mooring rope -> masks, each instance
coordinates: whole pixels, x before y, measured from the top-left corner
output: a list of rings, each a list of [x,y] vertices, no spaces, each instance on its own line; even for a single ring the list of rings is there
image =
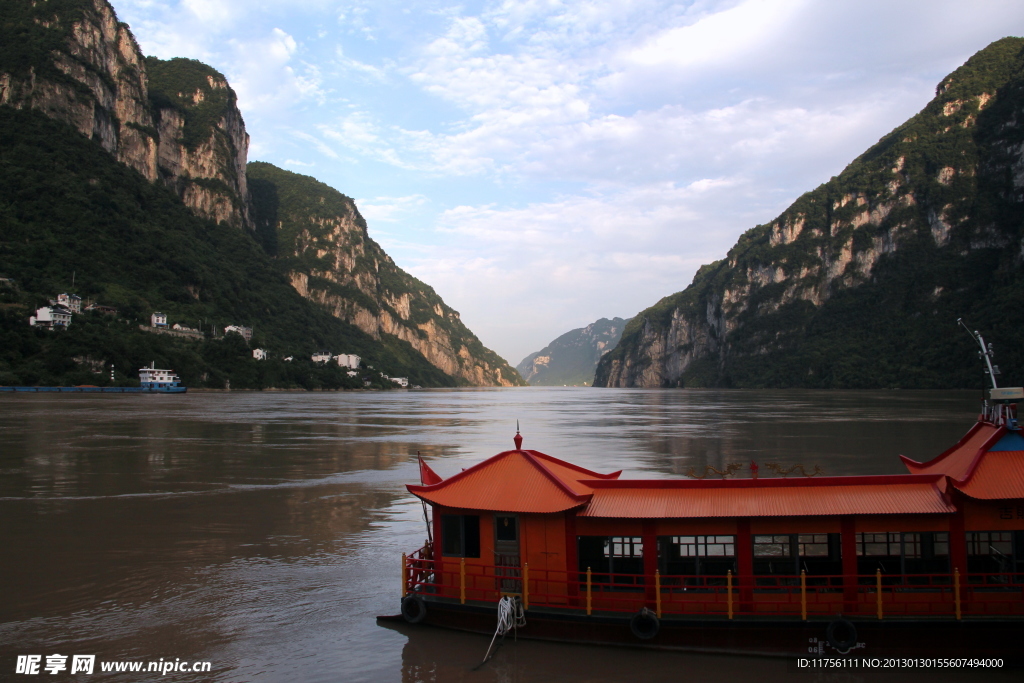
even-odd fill
[[[500,634],[503,638],[509,631],[526,626],[525,613],[521,602],[517,597],[509,596],[503,596],[498,604],[498,622],[496,630],[486,654],[483,660],[476,668],[487,662],[491,655],[496,639]]]

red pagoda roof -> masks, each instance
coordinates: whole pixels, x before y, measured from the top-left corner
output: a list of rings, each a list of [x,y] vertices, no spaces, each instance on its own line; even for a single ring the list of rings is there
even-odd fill
[[[427,475],[421,470],[424,485],[407,485],[410,492],[427,502],[445,507],[523,513],[555,513],[585,505],[590,499],[592,489],[580,480],[600,481],[617,478],[621,472],[606,474],[597,473],[536,451],[528,450],[512,450],[503,452],[445,479],[431,484],[433,471],[426,467]]]
[[[979,421],[956,445],[927,463],[920,463],[901,456],[910,473],[942,474],[949,477],[954,487],[968,496],[977,499],[1005,499],[1024,498],[1024,440],[1019,431],[985,422]]]

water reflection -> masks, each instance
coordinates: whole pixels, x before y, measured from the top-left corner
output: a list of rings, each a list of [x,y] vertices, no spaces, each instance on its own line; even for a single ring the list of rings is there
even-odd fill
[[[517,418],[530,447],[599,471],[625,470],[625,476],[661,477],[748,461],[819,464],[830,474],[899,472],[898,453],[925,460],[943,450],[967,430],[976,411],[975,393],[655,391],[574,389],[480,390],[329,394],[244,393],[168,396],[6,395],[0,398],[0,582],[0,671],[10,672],[16,653],[89,653],[108,660],[175,658],[212,661],[214,680],[325,681],[620,681],[642,670],[655,680],[688,675],[789,677],[785,663],[530,643],[506,644],[486,667],[473,671],[488,639],[427,629],[397,630],[377,628],[373,616],[397,611],[399,552],[420,546],[425,532],[419,505],[403,488],[418,478],[414,455],[420,450],[444,477],[509,447]]]

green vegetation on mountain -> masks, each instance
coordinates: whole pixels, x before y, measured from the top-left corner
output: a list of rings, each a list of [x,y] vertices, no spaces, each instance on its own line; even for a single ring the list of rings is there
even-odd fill
[[[380,370],[425,386],[452,386],[456,381],[431,365],[407,343],[386,335],[377,340],[298,295],[268,256],[246,232],[194,216],[165,186],[150,183],[69,127],[35,112],[0,107],[0,277],[15,279],[16,287],[0,286],[0,384],[102,384],[109,380],[109,363],[129,377],[149,362],[178,371],[187,385],[219,387],[230,379],[232,388],[256,388],[264,386],[336,387],[363,385],[334,368],[315,368],[306,361],[317,348],[357,354]],[[253,345],[269,349],[273,361],[256,362],[239,336],[193,341],[153,334],[138,329],[156,309],[168,314],[168,320],[209,331],[232,323],[254,327]],[[119,310],[117,319],[97,314],[76,315],[68,331],[47,331],[30,328],[27,317],[65,290]],[[108,368],[104,374],[85,373],[87,365],[74,357],[96,360]],[[294,364],[280,361],[285,355],[295,355]]]
[[[1007,384],[1024,381],[1024,151],[1024,38],[1005,38],[979,52],[938,85],[935,100],[852,162],[840,175],[797,199],[780,217],[745,232],[723,260],[700,268],[689,288],[665,298],[631,320],[618,347],[602,359],[596,381],[613,386],[692,386],[866,388],[880,387],[943,388],[979,386],[982,378],[974,341],[955,323],[959,317],[993,343]]]
[[[44,2],[27,2],[23,0],[0,0],[0,74],[5,72],[20,77],[27,77],[31,74],[65,84],[77,89],[83,87],[79,82],[55,66],[52,57],[53,52],[66,52],[66,41],[73,25],[92,4],[86,0],[48,0]],[[75,60],[89,71],[99,73],[90,65],[80,60]]]
[[[236,107],[236,95],[227,85],[227,80],[220,72],[196,60],[181,58],[163,60],[150,56],[144,60],[149,82],[149,99],[155,111],[169,109],[179,112],[184,118],[182,144],[191,149],[201,142],[207,140],[216,129],[217,122]]]

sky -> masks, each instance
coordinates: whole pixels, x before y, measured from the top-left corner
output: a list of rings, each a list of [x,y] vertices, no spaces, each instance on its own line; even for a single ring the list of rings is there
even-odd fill
[[[355,199],[373,237],[404,270],[433,287],[483,342],[514,365],[565,332],[604,317],[629,317],[687,286],[700,265],[721,259],[744,231],[774,219],[798,196],[822,183],[931,100],[937,83],[979,49],[1006,35],[1024,36],[1024,4],[1018,0],[618,0],[567,2],[556,0],[433,1],[112,0],[120,19],[128,23],[146,55],[195,58],[225,73],[236,92],[251,140],[248,157],[316,178]]]

